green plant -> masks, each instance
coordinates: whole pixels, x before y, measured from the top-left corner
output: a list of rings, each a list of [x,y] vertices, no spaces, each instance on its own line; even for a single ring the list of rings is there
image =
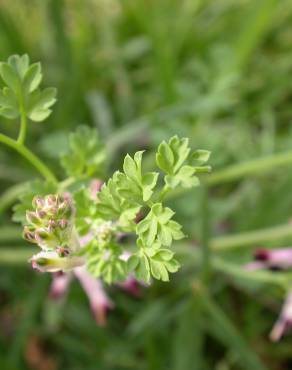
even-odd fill
[[[46,165],[25,146],[27,120],[40,122],[46,119],[51,112],[51,107],[55,102],[56,90],[52,88],[40,90],[39,85],[42,78],[40,63],[30,65],[28,55],[19,56],[14,55],[5,63],[0,63],[0,74],[6,86],[2,90],[0,97],[0,114],[9,119],[20,118],[21,123],[18,139],[14,140],[1,133],[0,142],[15,149],[34,165],[46,180],[42,182],[38,181],[29,184],[29,190],[21,195],[21,203],[15,206],[14,220],[22,222],[24,226],[24,238],[40,247],[42,251],[31,258],[32,266],[43,272],[68,271],[85,264],[88,270],[93,276],[102,278],[109,283],[125,280],[130,273],[138,279],[149,283],[151,277],[163,281],[169,281],[169,273],[177,272],[179,265],[171,248],[173,241],[184,238],[181,225],[173,219],[174,211],[164,205],[164,198],[175,189],[199,186],[197,174],[210,172],[210,166],[202,166],[208,161],[210,153],[204,150],[191,151],[188,139],[174,136],[167,142],[163,141],[159,146],[156,155],[156,163],[161,172],[145,172],[142,167],[143,150],[136,152],[132,158],[128,153],[123,161],[123,171],[116,171],[107,181],[102,184],[105,173],[106,159],[105,150],[96,131],[87,127],[81,127],[71,134],[69,151],[61,157],[61,164],[69,177],[60,182]],[[121,241],[123,234],[134,238],[127,250]],[[90,183],[94,178],[98,178],[98,189],[90,189]]]

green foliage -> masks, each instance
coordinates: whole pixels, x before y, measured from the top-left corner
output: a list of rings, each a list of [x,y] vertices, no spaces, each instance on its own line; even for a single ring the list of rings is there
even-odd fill
[[[154,279],[165,281],[169,281],[169,273],[177,272],[180,266],[179,262],[174,258],[174,253],[168,249],[160,248],[161,243],[157,242],[152,244],[151,247],[145,247],[142,240],[138,238],[137,243],[139,247],[139,251],[132,255],[127,262],[127,267],[129,272],[133,272],[135,274],[136,278],[143,281],[150,282],[151,275]]]
[[[125,231],[133,229],[134,226],[133,221],[135,218],[141,207],[138,203],[132,201],[132,196],[130,196],[130,199],[122,197],[119,187],[121,183],[120,178],[123,174],[117,171],[114,174],[112,178],[108,180],[107,184],[104,184],[101,190],[98,194],[97,213],[98,216],[106,220],[110,220],[119,221],[119,224],[123,227]]]
[[[123,166],[124,174],[119,175],[119,180],[118,189],[120,195],[126,198],[135,200],[139,201],[142,197],[142,201],[147,202],[151,197],[153,193],[153,189],[157,182],[158,177],[158,173],[153,172],[149,172],[142,175],[142,159],[143,151],[135,152],[134,158],[132,158],[128,155],[125,157]]]
[[[90,197],[89,191],[86,187],[82,187],[73,193],[73,197],[75,206],[75,225],[79,234],[82,236],[89,232],[90,228],[90,223],[87,221],[95,218],[96,210],[95,204]]]
[[[69,148],[68,152],[64,154],[61,160],[61,163],[65,170],[68,176],[77,177],[86,176],[84,177],[102,176],[105,171],[105,151],[98,134],[97,130],[84,126],[79,126],[75,132],[70,134],[69,143]]]
[[[157,203],[152,206],[150,211],[146,217],[136,226],[136,231],[139,236],[144,244],[145,245],[151,247],[155,242],[161,245],[166,246],[170,246],[173,240],[178,240],[184,237],[184,235],[181,230],[181,225],[171,219],[174,213],[171,209],[167,207],[163,207],[161,203]]]
[[[174,257],[174,253],[169,249],[174,241],[182,239],[184,235],[180,224],[173,220],[174,212],[160,202],[153,203],[152,199],[155,193],[157,198],[162,199],[168,189],[156,189],[159,174],[155,172],[142,173],[142,158],[143,152],[139,151],[132,157],[127,154],[124,160],[123,167],[124,172],[116,171],[98,193],[95,205],[95,211],[90,205],[89,196],[84,200],[84,190],[79,194],[81,200],[75,197],[77,212],[77,224],[82,225],[86,224],[85,220],[91,220],[91,228],[87,222],[86,231],[94,229],[93,224],[97,229],[97,235],[101,230],[107,229],[106,237],[99,241],[98,246],[110,250],[111,244],[116,245],[115,231],[136,233],[138,252],[131,257],[128,263],[128,270],[134,272],[138,279],[149,282],[151,277],[165,281],[169,279],[168,274],[178,271],[179,264]],[[188,141],[174,136],[170,141],[171,145],[164,143],[160,145],[157,156],[159,165],[178,179],[181,173],[185,174],[182,180],[177,183],[186,184],[188,180],[188,186],[198,185],[193,179],[189,180],[184,172],[191,166],[182,166],[189,154]],[[104,268],[93,268],[98,258],[92,252],[91,244],[89,244],[88,263],[92,272],[97,276],[106,276],[109,281],[107,264],[100,263]],[[135,221],[139,211],[147,212],[146,209],[150,209],[145,217],[135,226]],[[207,161],[209,155],[205,152],[201,152],[200,158],[201,162]],[[171,157],[163,154],[169,150],[170,146],[175,154]],[[121,262],[118,257],[117,262],[119,274],[126,271],[120,267]],[[83,211],[79,217],[78,207]],[[105,222],[112,222],[111,227]]]
[[[189,142],[188,138],[179,139],[176,135],[170,139],[168,143],[164,141],[159,145],[157,154],[156,155],[156,163],[161,170],[166,173],[165,180],[165,184],[171,188],[174,188],[180,185],[185,188],[188,188],[199,185],[199,180],[194,173],[207,172],[211,171],[209,167],[200,167],[199,165],[204,163],[209,160],[210,151],[200,150],[195,151],[191,156],[192,161],[197,165],[195,167],[184,163],[188,161],[190,153]]]
[[[122,251],[121,246],[113,242],[107,243],[106,248],[102,248],[96,241],[92,241],[87,247],[88,258],[87,267],[88,271],[94,276],[102,277],[105,282],[109,284],[125,280],[125,276],[127,276],[127,266],[126,261],[120,258]]]
[[[51,113],[51,107],[56,101],[56,88],[47,88],[43,90],[38,89],[42,79],[41,67],[40,63],[35,63],[30,65],[28,55],[22,55],[24,56],[14,55],[9,57],[7,62],[0,63],[0,75],[6,86],[0,91],[0,115],[12,120],[23,114],[33,121],[38,122],[45,120]]]

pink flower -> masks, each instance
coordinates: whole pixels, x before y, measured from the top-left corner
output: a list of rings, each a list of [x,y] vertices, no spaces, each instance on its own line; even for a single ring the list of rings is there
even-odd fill
[[[291,329],[292,325],[292,289],[287,295],[284,303],[279,317],[272,329],[271,333],[270,334],[270,339],[275,342],[276,341],[280,340],[283,335],[286,334],[289,329]]]
[[[254,270],[265,268],[287,269],[292,267],[292,247],[285,247],[287,248],[271,249],[257,249],[254,255],[255,261],[245,265],[245,269]]]
[[[285,247],[287,248],[272,249],[274,250],[266,249],[257,249],[254,255],[255,261],[249,263],[244,266],[246,270],[247,269],[251,271],[256,270],[268,268],[269,269],[287,269],[292,268],[292,247]],[[272,329],[270,334],[270,338],[273,342],[280,340],[282,336],[288,332],[292,327],[292,289],[287,295],[280,314],[278,319]]]
[[[141,296],[141,288],[140,290],[141,285],[138,280],[130,276],[123,282],[118,284],[119,287],[134,297],[138,298],[139,297]]]
[[[68,290],[70,283],[72,279],[72,274],[68,273],[57,272],[52,274],[53,279],[52,282],[49,293],[49,297],[57,300],[63,298],[66,294]]]
[[[100,280],[93,277],[88,273],[84,267],[79,267],[74,269],[74,274],[79,280],[82,286],[88,297],[91,307],[93,314],[98,325],[103,326],[106,324],[106,317],[109,310],[113,308],[114,305],[105,292],[103,288],[102,284]]]

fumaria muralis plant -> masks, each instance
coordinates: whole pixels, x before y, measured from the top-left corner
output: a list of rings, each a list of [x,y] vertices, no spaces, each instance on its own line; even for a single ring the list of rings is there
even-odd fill
[[[24,145],[25,141],[28,121],[43,121],[50,115],[52,107],[56,100],[56,92],[55,88],[39,89],[42,78],[41,66],[38,62],[30,65],[28,55],[13,55],[6,62],[0,64],[0,74],[6,86],[0,92],[0,115],[10,119],[20,118],[20,129],[17,141],[0,133],[0,142],[16,150],[35,166],[45,180],[30,183],[20,197],[20,203],[14,207],[14,220],[23,224],[24,230],[23,235],[25,239],[39,246],[42,250],[31,258],[32,267],[44,272],[67,272],[84,266],[93,277],[100,278],[109,283],[125,281],[130,274],[140,281],[149,282],[151,278],[165,281],[169,281],[169,273],[175,273],[180,267],[171,248],[173,241],[184,238],[182,227],[174,218],[174,211],[165,205],[165,197],[175,189],[199,186],[198,174],[210,172],[210,167],[205,165],[209,158],[210,153],[205,150],[191,151],[188,139],[175,136],[159,145],[156,155],[156,162],[159,172],[145,172],[142,166],[144,151],[138,151],[133,156],[126,154],[121,171],[116,171],[109,179],[105,180],[106,153],[96,130],[81,125],[70,137],[69,150],[61,156],[61,163],[68,177],[60,182],[47,166]],[[124,235],[131,237],[126,246],[123,242]]]

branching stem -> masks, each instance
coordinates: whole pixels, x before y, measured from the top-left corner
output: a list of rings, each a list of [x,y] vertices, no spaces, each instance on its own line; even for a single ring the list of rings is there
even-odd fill
[[[25,146],[21,143],[20,142],[10,138],[6,135],[0,134],[0,143],[1,143],[15,150],[32,164],[45,179],[56,184],[58,183],[58,182],[55,176],[49,168],[32,152]]]
[[[21,109],[21,116],[20,129],[17,141],[18,143],[23,145],[25,141],[27,128],[27,119],[25,111],[23,107]]]

